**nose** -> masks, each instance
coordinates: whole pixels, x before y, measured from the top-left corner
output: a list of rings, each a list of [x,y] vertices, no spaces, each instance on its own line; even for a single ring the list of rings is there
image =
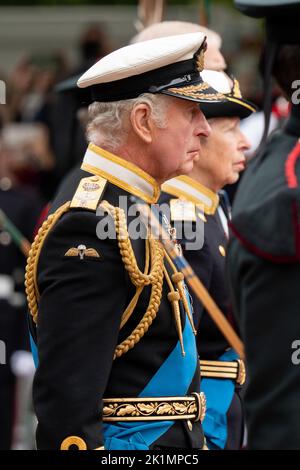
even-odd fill
[[[252,145],[248,139],[242,131],[240,129],[240,134],[241,138],[240,143],[240,150],[244,152],[248,150],[252,147]]]
[[[227,67],[227,65],[225,59],[219,50],[216,55],[216,64],[215,62],[216,70],[219,71],[224,71]]]
[[[200,136],[207,137],[211,134],[211,128],[207,120],[202,111],[198,107],[198,120],[197,124],[195,128],[195,134],[200,137]]]

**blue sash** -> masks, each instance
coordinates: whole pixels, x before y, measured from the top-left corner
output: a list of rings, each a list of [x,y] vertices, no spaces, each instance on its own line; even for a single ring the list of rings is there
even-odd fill
[[[185,396],[194,377],[198,364],[198,357],[195,336],[193,332],[187,316],[183,333],[183,340],[186,355],[183,357],[179,340],[175,347],[168,357],[140,394],[139,397],[180,396]],[[117,422],[113,424],[103,424],[104,444],[106,450],[148,450],[150,445],[168,430],[175,422],[174,421],[159,421]],[[32,352],[36,368],[38,364],[37,347],[32,337],[30,337]],[[187,298],[189,302],[188,294]]]
[[[224,379],[202,378],[200,389],[205,393],[207,402],[207,409],[203,425],[204,434],[208,441],[211,441],[213,445],[220,449],[224,449],[227,439],[227,418],[226,414],[229,408],[233,398],[235,387],[235,382],[230,379]],[[233,361],[239,358],[234,350],[230,349],[223,354],[218,360],[221,361]]]
[[[38,355],[37,346],[30,332],[29,334],[30,338],[30,342],[31,350],[35,367],[37,368],[38,366]]]
[[[183,338],[186,355],[183,358],[179,341],[174,349],[140,394],[139,397],[172,396],[182,396],[186,395],[195,373],[198,360],[196,346],[195,337],[188,319],[186,319],[185,327],[183,333]],[[168,430],[174,423],[174,421],[143,421],[138,422],[121,422],[114,424],[104,424],[104,441],[105,449],[110,450],[148,450],[149,446]]]

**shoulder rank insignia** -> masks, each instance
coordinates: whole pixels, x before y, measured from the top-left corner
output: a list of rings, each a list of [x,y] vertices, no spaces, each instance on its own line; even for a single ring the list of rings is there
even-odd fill
[[[193,202],[181,199],[171,199],[170,201],[171,221],[196,221],[196,216],[195,205]]]
[[[90,177],[82,178],[79,184],[71,202],[70,208],[82,208],[90,210],[96,211],[97,208],[100,202],[105,189],[106,188],[107,180],[99,176],[92,176]]]
[[[84,245],[82,244],[77,247],[78,248],[73,247],[69,248],[65,254],[64,256],[67,257],[79,257],[81,261],[85,258],[100,258],[100,255],[96,249],[92,248],[88,248]]]

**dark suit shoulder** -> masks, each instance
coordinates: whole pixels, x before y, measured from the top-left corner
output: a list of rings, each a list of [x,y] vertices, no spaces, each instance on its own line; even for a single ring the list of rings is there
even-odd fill
[[[240,184],[233,210],[232,232],[245,247],[257,255],[275,262],[296,261],[300,259],[300,252],[298,248],[297,237],[299,232],[298,221],[300,214],[300,188],[298,182],[300,178],[300,167],[294,163],[300,155],[300,144],[297,138],[283,131],[279,131],[272,136],[266,148],[265,153],[259,161],[254,160],[250,165]]]

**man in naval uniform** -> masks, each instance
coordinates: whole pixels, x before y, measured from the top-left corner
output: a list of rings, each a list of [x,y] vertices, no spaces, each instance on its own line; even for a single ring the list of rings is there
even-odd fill
[[[230,211],[225,199],[220,192],[225,185],[235,183],[245,165],[244,153],[249,147],[249,143],[239,129],[240,119],[245,118],[255,111],[254,105],[242,98],[237,81],[232,82],[225,73],[205,69],[202,75],[206,82],[227,96],[228,100],[213,108],[202,106],[212,130],[210,136],[204,141],[201,137],[202,151],[190,174],[174,178],[163,184],[161,201],[168,201],[170,205],[171,220],[177,231],[185,256],[217,305],[228,319],[232,318],[228,287],[225,278],[225,258],[228,239],[228,221],[230,217]],[[208,447],[212,449],[241,449],[243,437],[243,408],[238,390],[244,381],[244,365],[228,343],[198,299],[193,297],[194,311],[202,315],[198,330],[197,343],[201,364],[201,389],[206,391],[207,411],[203,426]],[[203,240],[199,239],[203,233]]]
[[[199,73],[203,67],[205,40],[202,32],[149,41],[124,47],[101,59],[79,79],[78,86],[91,90],[90,120],[87,129],[89,143],[77,183],[62,187],[52,206],[51,213],[40,229],[31,250],[27,265],[26,288],[31,316],[31,332],[37,347],[37,368],[33,389],[34,405],[38,420],[37,449],[125,449],[202,448],[204,440],[201,423],[204,416],[204,396],[199,394],[200,376],[192,316],[182,281],[173,282],[174,267],[167,262],[163,247],[154,237],[146,236],[145,226],[138,237],[131,229],[136,220],[130,211],[137,199],[149,204],[157,202],[162,181],[191,170],[200,148],[200,137],[207,137],[211,131],[199,106],[204,100],[214,106],[225,97],[204,83]],[[128,210],[123,209],[125,200]]]
[[[299,242],[299,215],[300,195],[299,188],[300,168],[298,162],[300,154],[300,121],[299,88],[297,81],[300,77],[300,47],[299,28],[300,2],[285,0],[240,0],[235,3],[243,11],[251,16],[265,17],[267,37],[265,56],[266,79],[268,83],[270,70],[284,93],[291,103],[291,113],[283,129],[273,134],[262,151],[251,162],[241,183],[233,209],[232,226],[232,240],[229,248],[228,261],[236,314],[245,346],[249,384],[246,391],[245,400],[250,449],[300,449],[300,406],[299,402],[300,380],[298,353],[300,333],[299,300],[300,259]],[[270,94],[268,86],[264,91]]]

